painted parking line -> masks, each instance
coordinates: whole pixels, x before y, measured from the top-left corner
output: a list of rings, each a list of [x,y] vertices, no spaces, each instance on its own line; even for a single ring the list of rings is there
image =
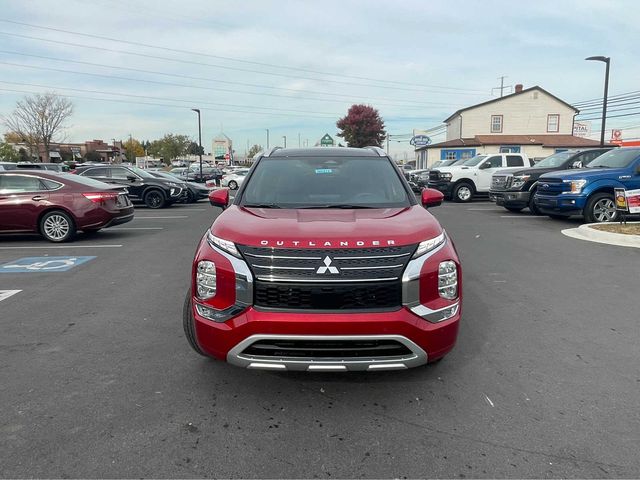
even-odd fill
[[[0,246],[0,250],[7,250],[38,249],[64,249],[87,248],[119,248],[123,246],[122,244],[106,244],[102,245],[55,245],[49,246],[45,245],[39,246]]]
[[[135,216],[134,219],[176,219],[189,218],[189,216],[185,215],[176,215],[174,216],[155,216],[145,217]]]
[[[90,261],[96,258],[95,256],[53,256],[51,257],[25,257],[0,265],[0,273],[20,273],[63,272],[67,271],[77,266]]]
[[[491,207],[487,208],[467,208],[468,211],[499,211],[499,209],[495,207]]]
[[[109,228],[109,231],[117,231],[136,230],[162,230],[165,228],[163,227],[116,227],[112,228]]]
[[[532,215],[526,216],[528,215],[501,215],[500,218],[509,218],[528,219],[545,219],[548,217],[542,216],[538,216]]]
[[[0,290],[0,301],[2,301],[22,291],[23,290]]]

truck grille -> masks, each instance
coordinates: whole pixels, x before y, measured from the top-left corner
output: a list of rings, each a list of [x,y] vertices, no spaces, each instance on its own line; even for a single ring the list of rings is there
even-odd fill
[[[268,340],[258,340],[243,350],[242,354],[260,357],[316,358],[328,359],[398,357],[412,354],[410,349],[398,341],[389,339],[353,340],[307,340],[272,339]]]
[[[429,171],[429,180],[434,181],[438,181],[440,178],[440,172],[436,170],[433,170]]]
[[[493,175],[492,178],[491,190],[506,190],[510,188],[512,182],[513,176],[511,175]]]
[[[557,179],[551,178],[549,179],[540,179],[538,186],[538,193],[542,195],[555,196],[559,195],[563,192],[570,191],[570,184],[562,182],[562,179]]]

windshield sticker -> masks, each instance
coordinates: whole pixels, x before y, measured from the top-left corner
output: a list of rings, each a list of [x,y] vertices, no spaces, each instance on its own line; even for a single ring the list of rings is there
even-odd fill
[[[326,168],[322,169],[315,169],[315,173],[318,174],[329,174],[333,173],[333,170],[331,169]]]

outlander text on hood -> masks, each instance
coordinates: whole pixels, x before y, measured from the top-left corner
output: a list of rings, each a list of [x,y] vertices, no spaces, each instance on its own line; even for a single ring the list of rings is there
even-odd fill
[[[211,192],[210,202],[225,209],[203,236],[193,262],[191,285],[185,300],[183,320],[186,337],[196,352],[251,369],[322,371],[382,370],[403,369],[440,360],[455,344],[461,312],[462,281],[460,263],[451,239],[425,207],[440,205],[443,194],[430,188],[422,191],[420,204],[394,162],[379,147],[358,148],[273,149],[259,156],[228,209],[228,189]]]

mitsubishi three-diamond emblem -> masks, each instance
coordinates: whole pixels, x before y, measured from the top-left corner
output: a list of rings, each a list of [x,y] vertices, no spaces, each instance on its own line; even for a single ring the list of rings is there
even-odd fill
[[[331,274],[339,274],[339,269],[331,265],[332,261],[332,259],[328,256],[326,256],[323,261],[324,265],[319,267],[316,273],[319,274],[323,274],[327,273],[327,271]]]

